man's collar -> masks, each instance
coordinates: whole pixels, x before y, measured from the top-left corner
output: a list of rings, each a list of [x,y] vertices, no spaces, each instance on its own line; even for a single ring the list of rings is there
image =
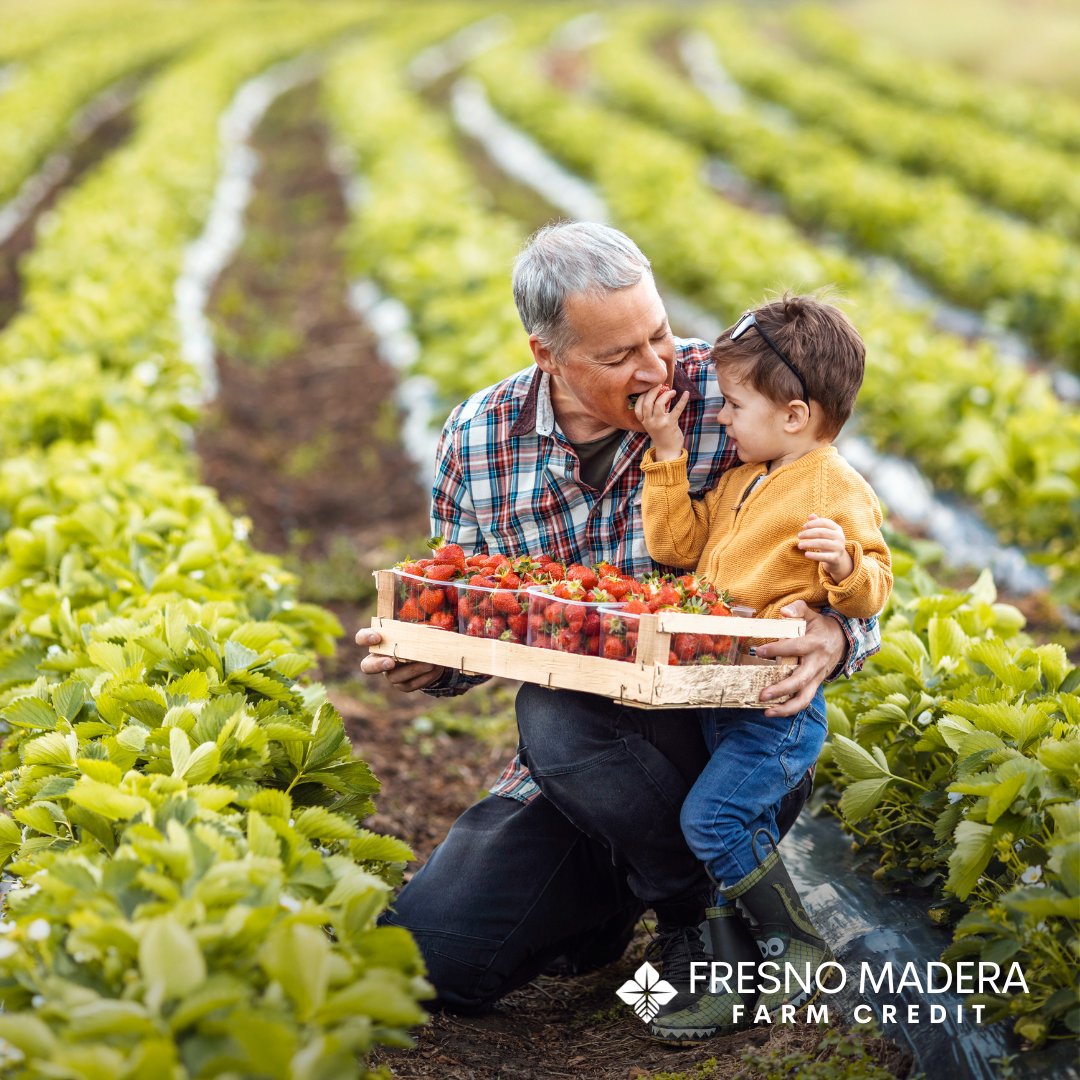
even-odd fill
[[[532,381],[517,418],[509,431],[509,436],[514,437],[528,434],[534,431],[541,435],[549,435],[553,432],[555,423],[550,394],[550,376],[537,366],[534,371]],[[685,391],[690,391],[690,401],[700,400],[702,396],[694,383],[686,373],[683,365],[677,361],[674,366],[673,383],[672,388],[680,394]]]

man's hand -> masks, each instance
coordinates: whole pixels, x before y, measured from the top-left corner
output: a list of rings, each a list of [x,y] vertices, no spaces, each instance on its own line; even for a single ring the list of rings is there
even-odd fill
[[[689,400],[689,392],[684,391],[681,396],[665,384],[654,387],[639,396],[634,407],[635,415],[652,439],[655,461],[672,461],[678,459],[684,447],[684,435],[677,423]],[[672,404],[675,397],[679,398],[678,403]]]
[[[424,689],[437,681],[447,669],[440,666],[418,662],[402,662],[387,656],[377,655],[369,653],[361,662],[361,670],[368,675],[384,673],[392,686],[401,691],[408,692]],[[381,637],[374,629],[366,628],[358,631],[355,636],[355,640],[358,645],[369,646],[381,643]]]
[[[759,698],[763,702],[785,695],[791,695],[789,700],[765,710],[767,716],[791,716],[805,708],[811,701],[818,687],[845,657],[847,640],[842,629],[836,620],[813,610],[801,599],[780,609],[783,616],[806,619],[806,632],[800,637],[780,640],[756,647],[757,655],[765,658],[798,657],[798,666],[790,676],[763,689]]]
[[[846,537],[840,525],[830,519],[811,514],[798,535],[798,546],[807,558],[822,563],[833,582],[838,583],[849,577],[854,569],[854,561],[846,549]]]

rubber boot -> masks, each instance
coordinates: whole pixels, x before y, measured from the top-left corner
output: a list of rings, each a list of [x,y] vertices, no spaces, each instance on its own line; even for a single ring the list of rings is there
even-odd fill
[[[728,1034],[752,1026],[753,1005],[757,995],[755,990],[743,995],[736,992],[740,970],[746,972],[762,960],[758,946],[734,904],[721,905],[706,909],[706,930],[711,945],[712,965],[727,963],[731,968],[728,982],[730,989],[710,993],[709,984],[713,972],[720,978],[726,971],[713,966],[705,970],[706,981],[697,983],[698,991],[691,1003],[679,1009],[663,1008],[649,1025],[650,1034],[659,1040],[678,1045],[697,1043],[721,1034]],[[735,1005],[742,1006],[737,1019]]]
[[[654,1018],[649,1032],[658,1039],[677,1044],[690,1044],[752,1027],[762,1007],[773,1017],[787,1004],[799,1009],[817,996],[815,974],[819,965],[834,960],[834,955],[810,921],[775,848],[757,868],[733,886],[719,892],[728,903],[722,907],[708,909],[709,927],[715,943],[714,960],[725,960],[734,967],[728,990],[702,993],[686,1007]],[[760,965],[768,960],[777,966],[766,971],[780,982],[777,991],[737,994],[739,962]],[[790,964],[800,979],[785,980],[786,964]],[[742,914],[734,907],[738,901]]]
[[[807,915],[775,847],[762,863],[734,886],[721,890],[721,895],[730,903],[738,902],[746,918],[752,937],[757,941],[761,961],[775,964],[766,971],[781,982],[778,990],[760,993],[754,1004],[756,1013],[763,1007],[772,1015],[788,1004],[800,1008],[817,996],[816,971],[821,964],[835,961],[834,955]]]

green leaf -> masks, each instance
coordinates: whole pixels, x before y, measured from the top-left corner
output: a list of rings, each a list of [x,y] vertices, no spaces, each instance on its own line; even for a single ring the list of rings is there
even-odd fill
[[[986,821],[992,824],[1008,809],[1024,787],[1029,777],[1023,772],[1018,772],[998,780],[988,798],[986,813]]]
[[[139,946],[139,965],[140,971],[150,990],[160,995],[160,1000],[171,1000],[184,997],[194,991],[206,980],[207,974],[205,959],[194,936],[170,914],[152,920],[144,926]]]
[[[122,646],[110,641],[92,641],[87,646],[87,653],[92,663],[110,674],[118,676],[124,673],[130,665]]]
[[[331,704],[327,703],[320,707],[312,723],[312,742],[305,763],[305,771],[317,771],[335,759],[343,744],[348,745],[341,716]]]
[[[967,898],[992,857],[995,843],[1001,831],[992,826],[965,820],[960,822],[954,834],[956,846],[949,859],[950,870],[946,887],[962,900]]]
[[[278,927],[259,951],[259,963],[270,978],[275,980],[295,1003],[300,1020],[308,1021],[325,1000],[330,969],[330,948],[326,935],[321,929],[301,923],[291,922]]]
[[[1062,645],[1055,643],[1051,643],[1037,646],[1035,651],[1039,658],[1042,676],[1048,689],[1052,691],[1058,690],[1072,666],[1068,658],[1068,654]]]
[[[70,722],[75,720],[86,701],[86,686],[81,680],[70,679],[54,689],[53,694],[53,701],[54,707],[59,716]]]
[[[345,818],[331,812],[322,807],[309,807],[298,813],[295,818],[295,829],[309,839],[329,839],[348,840],[357,838],[357,826]]]
[[[400,972],[384,969],[374,969],[364,974],[357,982],[334,994],[317,1016],[324,1022],[344,1020],[353,1016],[370,1016],[377,1023],[393,1027],[408,1028],[423,1022],[426,1015],[417,1003],[413,994],[409,992]]]
[[[76,755],[78,751],[78,741],[74,733],[63,734],[57,731],[53,731],[25,743],[21,747],[23,764],[28,765],[43,765],[66,768],[74,768]]]
[[[1050,869],[1057,874],[1063,886],[1071,897],[1080,897],[1080,840],[1074,840],[1064,844],[1055,845],[1047,863]]]
[[[378,834],[365,829],[359,829],[357,838],[348,844],[351,857],[358,862],[376,861],[389,863],[408,862],[415,858],[413,851],[406,843],[397,838]]]
[[[873,778],[856,781],[847,786],[842,793],[839,806],[842,815],[849,823],[854,824],[866,817],[880,802],[892,781],[888,776],[884,778]]]
[[[217,773],[220,763],[220,750],[215,742],[203,742],[190,755],[180,774],[189,784],[201,784],[207,782]]]
[[[15,810],[12,815],[16,820],[43,834],[54,836],[60,835],[58,826],[52,815],[45,807],[38,805],[30,805]]]
[[[252,855],[268,857],[277,859],[281,857],[281,840],[272,826],[256,810],[248,813],[247,828],[247,837],[249,850]]]
[[[878,761],[867,751],[857,743],[837,733],[829,741],[835,762],[845,775],[854,780],[887,778],[890,774],[882,769]]]
[[[1080,738],[1069,740],[1047,740],[1040,745],[1037,752],[1038,759],[1046,768],[1059,773],[1075,782],[1080,776]]]
[[[40,1019],[31,1013],[6,1012],[0,1015],[0,1037],[6,1040],[23,1053],[29,1059],[48,1061],[54,1058],[59,1049],[59,1045],[50,1028]]]
[[[224,667],[227,674],[247,668],[259,658],[259,653],[234,640],[230,640],[225,643],[224,650]]]
[[[5,707],[0,714],[12,726],[47,731],[55,730],[58,720],[56,712],[48,702],[36,697],[20,697]]]
[[[169,732],[170,746],[170,757],[173,768],[172,775],[177,778],[182,777],[191,755],[191,742],[186,732],[181,727],[172,727]]]
[[[944,657],[959,659],[964,657],[968,646],[968,639],[957,621],[950,617],[935,616],[930,619],[928,626],[928,643],[931,661],[936,669]]]
[[[122,792],[118,788],[84,776],[71,790],[67,796],[70,801],[111,821],[130,819],[148,808],[149,804],[142,798]]]
[[[4,814],[0,814],[0,866],[4,865],[8,860],[22,845],[22,833],[15,821],[10,817]]]
[[[82,774],[111,785],[116,786],[120,784],[123,774],[119,766],[111,761],[81,757],[76,760],[76,765]]]

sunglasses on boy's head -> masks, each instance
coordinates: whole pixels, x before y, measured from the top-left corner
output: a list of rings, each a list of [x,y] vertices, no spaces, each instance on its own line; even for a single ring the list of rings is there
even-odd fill
[[[729,340],[736,341],[752,328],[756,330],[776,356],[783,362],[797,379],[802,391],[802,400],[809,406],[809,396],[805,382],[799,371],[771,339],[769,335],[757,321],[755,312],[751,311],[743,314],[731,332]]]

